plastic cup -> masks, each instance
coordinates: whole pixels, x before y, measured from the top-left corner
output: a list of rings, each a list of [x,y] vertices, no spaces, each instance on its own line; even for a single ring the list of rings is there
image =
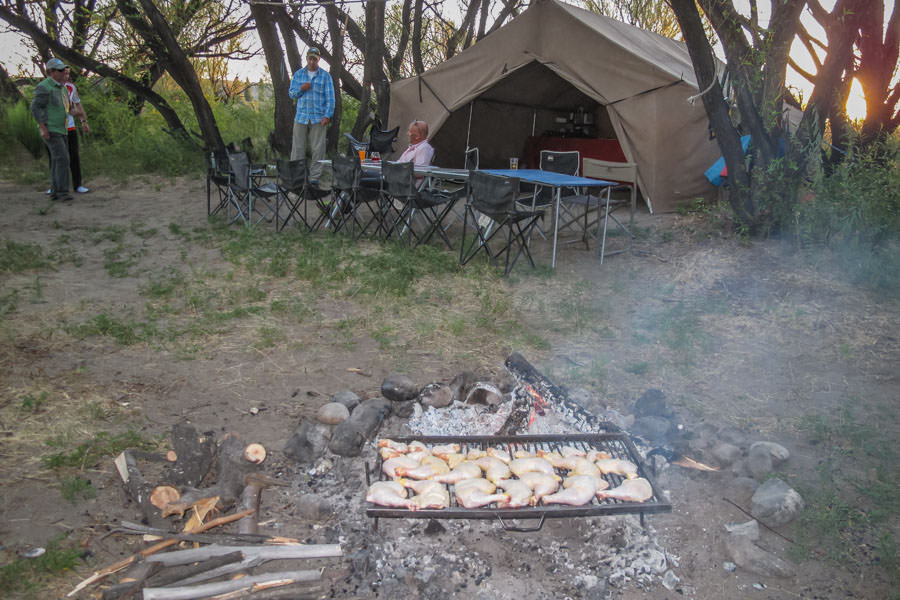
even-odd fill
[[[518,169],[518,164],[519,160],[517,157],[513,157],[509,159],[509,163],[510,169]]]
[[[366,151],[364,150],[358,150],[358,155],[361,162],[365,160],[366,156]]]

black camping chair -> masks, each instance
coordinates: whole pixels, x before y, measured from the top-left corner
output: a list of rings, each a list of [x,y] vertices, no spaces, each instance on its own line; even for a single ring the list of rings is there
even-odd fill
[[[212,216],[225,209],[228,202],[228,190],[231,177],[231,170],[227,153],[218,151],[211,151],[206,154],[207,169],[206,182],[207,210],[208,216]],[[215,206],[212,203],[213,190],[215,189],[217,198]]]
[[[384,213],[379,190],[360,187],[360,182],[362,171],[358,155],[339,157],[332,160],[333,179],[332,190],[334,201],[330,214],[332,231],[337,232],[345,227],[349,228],[351,236],[355,238],[365,235],[370,227],[375,224],[375,235],[384,230]],[[371,210],[367,219],[362,213],[365,206]]]
[[[396,216],[390,226],[387,234],[396,233],[401,240],[405,239],[415,246],[429,241],[436,231],[450,250],[454,249],[442,225],[443,220],[449,213],[455,201],[464,194],[459,192],[445,193],[435,189],[419,189],[414,172],[414,164],[409,162],[399,163],[385,160],[382,165],[383,192],[385,207],[396,207]]]
[[[293,219],[296,224],[302,224],[309,231],[315,230],[322,220],[321,200],[331,192],[310,185],[306,165],[306,159],[277,160],[278,177],[277,181],[278,193],[276,197],[276,230],[281,231]],[[319,212],[314,221],[310,222],[309,206],[312,202]],[[287,210],[287,214],[281,220],[282,206]]]
[[[368,141],[361,141],[356,139],[349,133],[344,134],[349,143],[348,153],[358,155],[358,152],[362,150],[368,153],[375,152],[382,154],[392,154],[394,151],[393,144],[396,140],[398,136],[400,127],[398,126],[391,130],[380,130],[380,123],[377,121],[372,124],[370,129]]]
[[[228,160],[230,171],[225,209],[226,217],[229,223],[240,221],[247,225],[252,225],[253,200],[250,159],[246,152],[228,153]]]
[[[466,217],[463,222],[463,240],[460,251],[460,265],[464,265],[483,250],[493,262],[501,255],[505,254],[505,277],[509,274],[520,256],[524,253],[533,269],[535,265],[528,246],[528,240],[539,219],[543,218],[544,210],[520,210],[516,205],[519,185],[519,178],[508,178],[474,170],[470,171],[469,184],[470,193],[466,208]],[[468,222],[473,223],[476,235],[466,247],[466,232]],[[479,222],[479,215],[489,218],[490,222],[483,225]],[[499,234],[505,230],[505,238]],[[511,258],[514,249],[516,255]]]

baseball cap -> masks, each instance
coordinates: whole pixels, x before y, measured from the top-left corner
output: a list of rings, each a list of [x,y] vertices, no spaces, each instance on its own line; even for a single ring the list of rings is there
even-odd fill
[[[66,69],[68,67],[58,58],[51,58],[45,65],[48,71],[52,70],[61,71]]]
[[[320,51],[319,49],[315,47],[311,47],[307,52],[307,56],[313,56],[320,57]]]

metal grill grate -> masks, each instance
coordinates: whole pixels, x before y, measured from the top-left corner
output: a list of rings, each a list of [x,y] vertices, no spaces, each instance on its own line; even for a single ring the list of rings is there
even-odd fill
[[[484,519],[536,519],[555,518],[633,513],[646,514],[671,511],[671,504],[663,501],[656,486],[648,475],[633,444],[625,432],[607,433],[555,435],[436,437],[393,437],[394,441],[407,443],[419,441],[428,445],[436,445],[454,443],[460,444],[462,453],[475,449],[485,450],[490,446],[513,454],[517,449],[535,452],[539,449],[549,451],[558,450],[564,446],[570,446],[586,450],[604,450],[613,457],[628,460],[638,466],[638,474],[649,481],[653,490],[653,496],[645,502],[627,502],[608,498],[601,500],[594,499],[589,503],[582,506],[553,505],[517,508],[500,508],[495,505],[473,509],[458,506],[452,484],[450,487],[451,504],[448,508],[436,509],[411,510],[373,506],[366,508],[366,515],[373,518]],[[379,458],[373,468],[367,468],[367,484],[371,484],[374,478],[381,480],[389,479],[381,468],[383,461]],[[603,476],[612,487],[617,487],[625,478],[621,476],[608,474]],[[559,471],[560,476],[566,473]]]

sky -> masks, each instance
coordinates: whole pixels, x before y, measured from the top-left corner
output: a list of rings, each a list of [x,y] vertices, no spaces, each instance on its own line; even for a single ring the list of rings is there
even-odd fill
[[[0,61],[10,73],[27,72],[32,73],[36,72],[29,47],[21,42],[16,33],[0,32]],[[266,78],[265,69],[265,60],[261,57],[247,61],[235,61],[230,67],[230,75],[253,81],[258,81]],[[854,81],[847,107],[849,116],[856,119],[865,118],[865,103],[859,83]],[[797,88],[805,99],[809,98],[812,88],[808,83],[789,69],[788,84]],[[798,62],[806,68],[811,69],[812,62],[799,42],[795,42],[792,52]],[[735,4],[739,11],[746,14],[748,11],[749,0],[735,0]],[[803,19],[814,35],[818,35],[817,26],[811,18]],[[886,10],[888,15],[893,7],[893,0],[887,0]],[[823,5],[827,8],[833,6],[835,0],[823,0]],[[767,20],[767,16],[761,9],[760,18],[764,25]],[[760,9],[765,8],[766,2],[760,2]]]

